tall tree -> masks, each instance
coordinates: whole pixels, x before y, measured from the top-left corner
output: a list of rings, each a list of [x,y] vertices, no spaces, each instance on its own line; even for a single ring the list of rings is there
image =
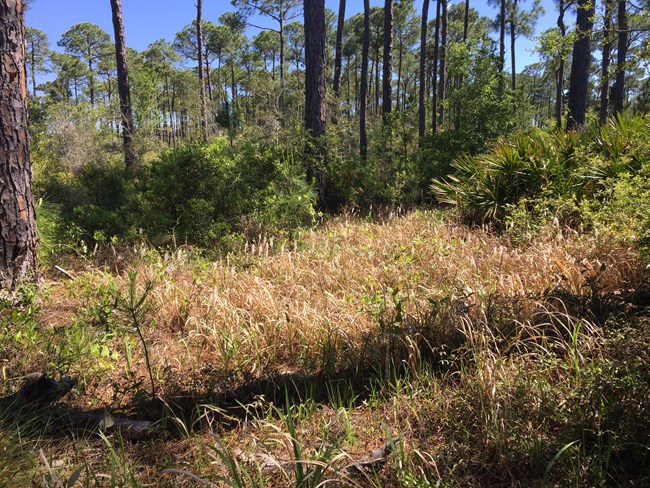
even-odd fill
[[[397,73],[395,97],[395,106],[396,110],[402,110],[404,102],[409,100],[406,97],[406,85],[409,79],[409,62],[415,57],[411,54],[415,48],[415,45],[420,36],[421,31],[420,20],[417,15],[414,4],[414,0],[404,0],[395,4],[394,17],[394,46],[393,51],[397,57]]]
[[[161,91],[159,101],[159,106],[163,121],[162,120],[163,130],[161,136],[171,145],[176,146],[176,129],[177,117],[175,117],[175,88],[173,82],[175,68],[173,64],[181,59],[174,49],[171,43],[163,39],[150,43],[148,47],[142,54],[144,58],[144,64],[150,74],[157,80],[159,80]]]
[[[34,200],[31,187],[32,175],[30,156],[27,104],[27,82],[25,74],[25,46],[24,5],[22,0],[0,0],[0,91],[2,95],[0,102],[0,288],[11,289],[22,282],[36,278],[38,271],[38,242],[36,226]]]
[[[37,29],[27,26],[25,31],[26,37],[26,63],[31,80],[32,88],[32,95],[35,96],[37,88],[36,83],[36,78],[39,73],[48,73],[47,63],[49,56],[49,42],[45,33]]]
[[[496,22],[499,33],[499,60],[498,71],[501,76],[505,68],[505,46],[506,24],[507,9],[506,6],[506,0],[488,0],[488,4],[497,6],[499,8],[499,12],[497,16]]]
[[[618,0],[617,25],[618,34],[617,51],[617,55],[616,76],[614,88],[614,112],[617,114],[623,111],[625,95],[625,64],[628,47],[628,27],[626,5],[626,0]]]
[[[393,0],[385,0],[384,11],[384,31],[383,54],[383,71],[382,100],[382,117],[385,124],[387,116],[392,110],[392,53],[393,31],[393,12],[394,4]]]
[[[562,126],[563,99],[564,93],[564,70],[565,66],[564,43],[566,36],[566,25],[564,21],[564,17],[567,7],[564,0],[558,0],[558,16],[557,23],[560,33],[560,56],[558,66],[556,73],[556,91],[555,112],[556,126],[560,129]]]
[[[361,68],[361,75],[359,99],[359,116],[360,138],[360,152],[361,158],[365,161],[367,158],[368,143],[367,138],[367,113],[368,91],[368,63],[370,43],[370,9],[369,0],[364,0],[363,27],[362,55]]]
[[[539,17],[543,13],[543,9],[540,4],[540,0],[534,0],[530,9],[520,9],[518,0],[511,0],[509,7],[510,11],[508,29],[510,36],[511,75],[511,88],[514,92],[516,88],[516,40],[518,36],[523,35],[528,38],[532,36],[535,32],[535,26]]]
[[[323,209],[327,208],[326,195],[325,167],[326,153],[325,139],[326,123],[326,81],[325,58],[325,13],[324,0],[304,0],[305,63],[306,70],[305,91],[305,128],[311,139],[308,145],[308,152],[312,160],[316,160],[316,169],[315,173],[318,190],[318,206]],[[312,165],[309,172],[313,175],[314,170]]]
[[[605,9],[603,23],[603,32],[601,52],[602,52],[601,63],[600,107],[599,116],[599,124],[604,126],[608,114],[609,98],[609,67],[611,55],[611,46],[612,38],[611,34],[612,6],[613,0],[604,0],[604,7]]]
[[[511,89],[514,93],[516,89],[516,51],[515,47],[516,43],[517,31],[516,22],[519,10],[518,5],[518,0],[511,0],[509,21],[510,41],[511,74]]]
[[[345,23],[346,0],[339,0],[339,10],[338,15],[336,36],[335,53],[333,88],[335,97],[338,99],[340,92],[340,85],[342,66],[343,36],[343,34]]]
[[[446,84],[446,52],[447,46],[448,12],[448,0],[440,0],[441,8],[441,14],[440,21],[441,29],[440,50],[439,54],[440,58],[439,77],[439,85],[438,100],[439,108],[438,125],[442,126],[444,118],[444,107]]]
[[[197,47],[198,63],[200,98],[201,126],[202,141],[207,142],[208,134],[207,109],[206,104],[203,55],[202,6],[202,0],[197,0],[196,9],[197,7],[197,16],[196,20],[197,28]]]
[[[436,0],[436,12],[434,32],[434,43],[432,83],[432,130],[433,134],[437,134],[438,116],[438,111],[439,109],[438,104],[437,85],[438,75],[439,55],[440,33],[440,28],[441,0]]]
[[[218,57],[214,47],[214,37],[220,37],[222,33],[218,27],[209,21],[202,20],[202,38],[203,70],[208,98],[212,101],[212,90],[211,69],[214,59]],[[180,55],[190,60],[198,62],[198,36],[196,18],[191,23],[187,25],[175,35],[173,46]]]
[[[277,32],[279,36],[280,50],[279,56],[280,72],[280,107],[283,114],[284,112],[284,99],[285,77],[284,64],[285,58],[284,54],[285,48],[285,25],[290,21],[298,17],[298,8],[301,3],[300,0],[232,0],[233,5],[239,7],[247,17],[255,11],[263,15],[268,17],[278,23],[278,29],[270,29],[267,27],[261,27],[249,23],[248,25]]]
[[[584,125],[587,106],[588,86],[591,55],[591,39],[595,6],[595,0],[578,0],[576,20],[577,37],[573,45],[573,53],[571,69],[569,92],[567,130]]]
[[[227,35],[224,54],[226,63],[230,68],[230,81],[232,108],[236,112],[238,104],[238,91],[236,71],[236,66],[241,58],[241,53],[245,51],[244,47],[245,43],[244,34],[245,24],[240,16],[232,12],[226,12],[219,17],[220,27],[225,27],[227,31]],[[236,116],[236,113],[231,114]]]
[[[465,0],[464,9],[463,33],[463,42],[466,42],[468,37],[469,25],[469,18],[470,0]]]
[[[96,67],[99,62],[104,58],[110,55],[111,46],[110,37],[100,26],[85,22],[73,26],[63,34],[61,40],[57,43],[67,52],[78,56],[86,62],[88,70],[88,84],[90,101],[93,106],[95,102],[95,89]]]
[[[134,127],[128,73],[128,67],[126,51],[126,45],[121,4],[121,0],[110,0],[115,39],[118,87],[120,102],[125,163],[127,169],[131,169],[136,165],[137,157],[133,140],[133,135]]]
[[[48,85],[48,94],[58,101],[74,99],[75,103],[78,101],[78,93],[82,84],[82,80],[87,76],[87,67],[79,57],[68,53],[62,53],[52,52],[51,57],[54,72],[58,75],[56,79],[52,84]]]
[[[418,132],[420,143],[425,135],[426,123],[426,110],[425,105],[426,83],[426,72],[427,30],[429,0],[423,0],[421,29],[420,42],[419,80],[418,128]]]

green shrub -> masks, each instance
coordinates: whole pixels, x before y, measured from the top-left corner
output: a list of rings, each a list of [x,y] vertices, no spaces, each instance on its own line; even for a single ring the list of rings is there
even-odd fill
[[[225,213],[223,199],[227,189],[227,184],[225,172],[226,161],[218,156],[215,148],[196,146],[185,146],[166,151],[146,169],[142,183],[143,220],[142,224],[148,236],[157,241],[163,240],[172,236],[179,242],[187,241],[204,245],[208,245],[222,234],[224,226],[222,215]]]
[[[455,204],[465,219],[474,223],[491,223],[501,227],[507,220],[512,221],[511,211],[527,210],[553,217],[551,210],[572,207],[581,202],[600,202],[612,200],[611,191],[618,191],[623,196],[625,188],[609,190],[619,184],[625,187],[632,184],[634,192],[643,194],[644,176],[632,183],[627,181],[639,173],[650,155],[649,132],[646,116],[622,117],[610,121],[598,131],[568,132],[557,131],[547,132],[519,133],[509,140],[500,142],[488,153],[478,156],[461,156],[451,163],[452,172],[446,180],[434,179],[431,188],[438,201]],[[577,223],[574,208],[567,219]]]
[[[543,133],[525,134],[520,132],[510,142],[499,142],[491,152],[477,157],[464,156],[457,159],[451,164],[454,171],[446,181],[434,180],[431,187],[434,194],[440,201],[457,205],[464,217],[471,222],[480,223],[492,222],[498,224],[504,223],[508,206],[517,205],[522,199],[533,200],[543,197],[554,198],[574,194],[579,191],[580,183],[576,169],[581,164],[574,157],[573,150],[574,138],[573,134],[564,135],[557,133],[548,135]]]
[[[650,162],[646,161],[640,171],[636,174],[624,173],[612,178],[605,180],[604,189],[600,191],[595,199],[582,202],[581,209],[583,218],[592,228],[595,232],[605,238],[638,246],[645,258],[650,260]]]

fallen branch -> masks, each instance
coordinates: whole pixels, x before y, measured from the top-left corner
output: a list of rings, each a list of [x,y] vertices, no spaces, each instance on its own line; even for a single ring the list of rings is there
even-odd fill
[[[121,434],[123,438],[134,441],[150,439],[155,433],[154,423],[146,420],[129,419],[111,415],[108,411],[104,410],[100,412],[87,413],[79,415],[79,423],[85,424],[85,429],[95,430],[97,429],[107,434],[117,433]]]
[[[65,376],[58,380],[55,380],[40,373],[35,373],[27,376],[27,382],[18,392],[1,400],[5,401],[12,407],[19,407],[31,405],[36,406],[42,406],[56,401],[60,399],[71,391],[77,383],[77,379]]]
[[[75,276],[71,273],[67,271],[61,267],[57,265],[54,265],[54,268],[58,271],[63,274],[70,279],[73,280],[75,279]]]

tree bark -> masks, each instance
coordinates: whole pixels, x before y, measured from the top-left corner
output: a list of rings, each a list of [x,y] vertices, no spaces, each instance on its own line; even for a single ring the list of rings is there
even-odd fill
[[[505,64],[505,32],[506,0],[501,0],[500,3],[499,26],[499,73],[503,75]]]
[[[625,62],[627,54],[628,44],[628,31],[626,5],[626,0],[619,0],[618,5],[618,13],[617,17],[618,31],[617,60],[616,79],[614,89],[614,111],[617,115],[623,111],[625,95]]]
[[[211,75],[211,63],[209,60],[209,48],[205,47],[204,57],[205,71],[205,81],[207,89],[207,98],[212,104],[213,100],[213,93]]]
[[[237,99],[237,85],[235,75],[235,67],[234,62],[231,62],[231,96],[232,106],[233,110],[236,109],[238,104]]]
[[[12,289],[22,282],[36,279],[38,274],[38,240],[36,226],[34,200],[31,187],[32,179],[29,139],[27,103],[27,83],[25,65],[25,48],[24,5],[23,0],[0,0],[0,91],[2,95],[0,102],[0,289]]]
[[[438,123],[437,119],[438,109],[437,84],[438,76],[439,48],[440,26],[441,0],[436,0],[436,15],[434,33],[434,42],[433,65],[432,81],[431,85],[432,91],[432,133],[437,134],[437,127]]]
[[[204,68],[203,51],[203,40],[202,17],[202,0],[197,0],[197,40],[198,62],[198,66],[200,90],[201,131],[203,143],[208,141],[208,133],[207,112],[205,90]]]
[[[518,4],[517,0],[512,0],[510,20],[510,36],[511,64],[511,88],[513,92],[516,90],[516,63],[515,58],[516,50],[515,52],[516,34],[516,22],[517,8]]]
[[[359,103],[360,143],[360,152],[361,158],[365,161],[367,158],[368,143],[367,138],[367,110],[368,88],[368,65],[370,38],[370,9],[369,0],[364,0],[363,34],[362,49],[362,59]]]
[[[305,57],[305,128],[311,139],[307,145],[307,154],[316,164],[309,167],[308,176],[312,176],[315,172],[318,192],[318,208],[327,209],[325,172],[326,154],[325,136],[326,130],[326,109],[325,24],[325,11],[324,0],[304,0]]]
[[[605,124],[608,115],[609,97],[609,68],[611,53],[611,29],[612,11],[611,13],[612,0],[605,0],[604,3],[605,10],[604,17],[602,48],[601,73],[600,100],[599,122],[601,126]]]
[[[114,29],[116,56],[118,88],[122,126],[122,130],[125,164],[127,170],[133,169],[137,163],[137,158],[133,138],[134,126],[129,82],[128,77],[128,66],[126,52],[126,45],[121,4],[121,0],[110,0],[112,15],[112,20]]]
[[[574,129],[580,126],[584,125],[587,106],[589,73],[591,57],[591,37],[593,26],[594,4],[595,0],[578,0],[576,27],[578,36],[573,46],[573,58],[571,68],[568,105],[569,113],[567,123],[567,130]]]
[[[335,59],[334,76],[333,85],[334,95],[338,100],[340,93],[340,85],[342,66],[343,35],[345,19],[346,0],[340,0],[339,5],[338,19],[336,36]]]
[[[463,37],[463,42],[466,42],[468,37],[469,23],[469,16],[470,0],[465,0],[464,11]]]
[[[441,6],[441,29],[440,54],[439,92],[438,96],[439,110],[438,125],[442,126],[444,119],[444,106],[446,82],[445,74],[446,66],[446,50],[447,38],[448,0],[440,0]]]
[[[393,20],[393,8],[394,4],[393,0],[385,0],[384,11],[384,31],[383,54],[383,71],[382,100],[382,118],[385,125],[387,118],[392,109],[392,62]]]
[[[425,72],[426,60],[427,28],[428,16],[429,0],[423,0],[420,45],[419,84],[419,97],[418,126],[418,132],[420,143],[422,142],[426,129],[426,112],[425,103],[426,83]]]
[[[564,87],[563,88],[564,76],[564,58],[563,47],[560,53],[560,57],[558,67],[556,74],[556,89],[555,112],[556,125],[558,129],[562,127],[563,95]],[[559,13],[557,23],[561,36],[563,42],[566,35],[566,26],[564,22],[564,16],[566,8],[563,0],[559,0]]]
[[[95,88],[94,83],[95,77],[94,75],[92,59],[88,58],[88,79],[89,91],[91,106],[94,107],[95,103]]]

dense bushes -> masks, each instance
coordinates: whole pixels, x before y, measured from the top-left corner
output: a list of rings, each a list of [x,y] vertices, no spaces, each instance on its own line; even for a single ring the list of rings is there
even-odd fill
[[[474,156],[489,140],[457,139],[461,131],[446,131],[431,138],[418,150],[413,128],[396,116],[387,126],[371,133],[375,148],[366,161],[351,155],[345,146],[355,141],[342,136],[350,130],[342,121],[336,129],[339,143],[329,145],[327,173],[329,210],[422,202],[425,197],[424,183],[450,169],[449,178],[433,180],[432,193],[439,201],[455,204],[466,221],[510,230],[513,236],[529,236],[551,219],[584,227],[650,248],[650,219],[646,217],[650,185],[650,131],[647,116],[612,119],[604,127],[580,132],[530,130],[497,143],[491,151]],[[60,228],[78,242],[117,240],[131,241],[142,236],[157,245],[188,243],[212,247],[228,241],[233,233],[250,239],[262,234],[291,235],[297,228],[314,223],[318,217],[314,187],[305,179],[306,165],[298,148],[304,147],[304,138],[298,135],[280,145],[238,141],[233,147],[224,136],[205,146],[191,145],[170,149],[143,163],[135,174],[127,174],[118,158],[98,156],[99,161],[74,168],[49,161],[35,173],[37,193],[61,212]]]
[[[139,235],[158,245],[187,243],[209,246],[217,245],[231,233],[288,233],[300,226],[311,224],[316,217],[314,194],[302,177],[301,169],[292,156],[276,148],[250,144],[241,146],[234,152],[223,137],[206,146],[190,145],[164,151],[157,159],[141,166],[134,175],[125,171],[122,164],[106,162],[87,164],[76,172],[60,171],[37,180],[36,188],[46,201],[57,205],[60,210],[63,230],[79,241],[133,240]]]
[[[458,157],[451,165],[454,172],[445,180],[434,180],[431,189],[439,200],[456,205],[462,217],[469,222],[504,227],[508,223],[520,229],[524,226],[538,227],[551,218],[560,219],[564,224],[585,226],[643,246],[650,238],[650,221],[647,210],[650,193],[650,125],[647,116],[629,116],[610,121],[603,127],[582,132],[538,132],[517,134],[511,140],[499,142],[491,152],[478,156]]]

